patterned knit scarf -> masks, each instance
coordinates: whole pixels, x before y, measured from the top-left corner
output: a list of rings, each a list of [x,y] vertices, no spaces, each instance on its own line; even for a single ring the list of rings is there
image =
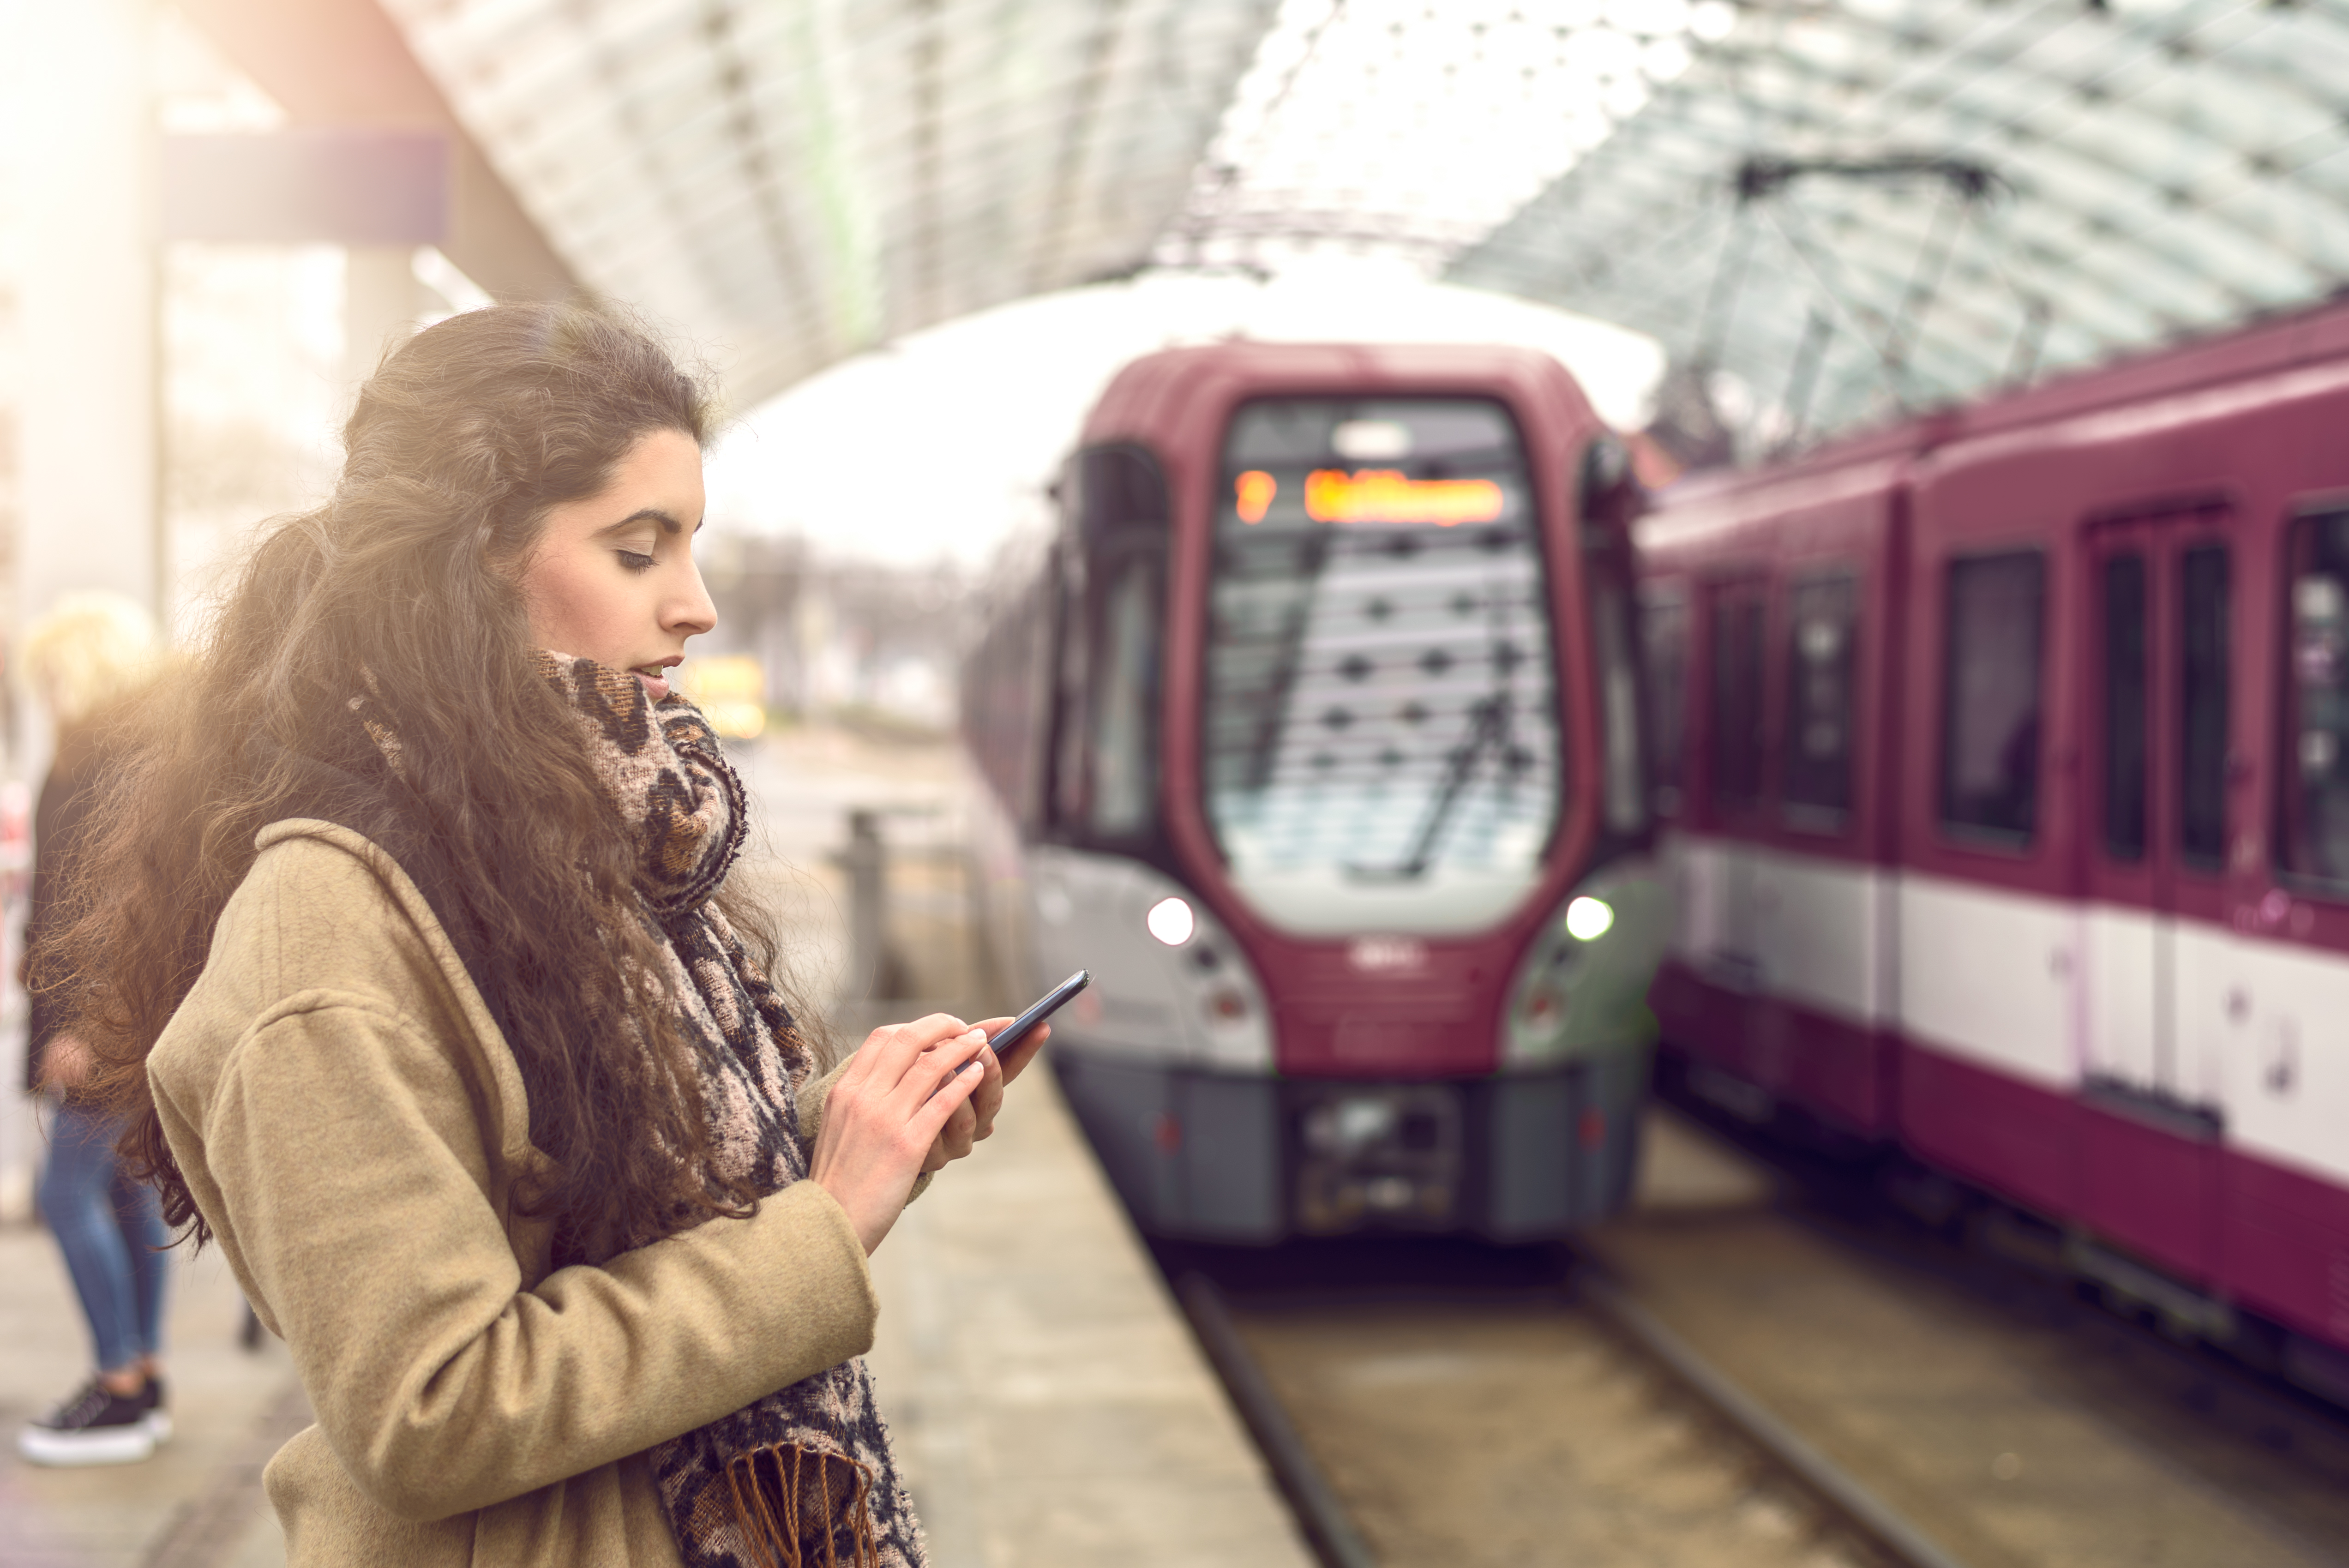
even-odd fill
[[[679,695],[653,705],[637,676],[576,657],[542,655],[547,677],[574,712],[613,798],[640,835],[638,890],[647,917],[663,935],[668,990],[679,1001],[681,1031],[695,1050],[718,1171],[729,1180],[750,1179],[763,1196],[807,1177],[807,1153],[799,1138],[795,1099],[814,1066],[782,1002],[711,899],[740,851],[745,829],[745,791],[700,713]],[[926,1567],[921,1532],[898,1477],[865,1366],[858,1357],[802,1380],[652,1449],[651,1462],[688,1568]]]

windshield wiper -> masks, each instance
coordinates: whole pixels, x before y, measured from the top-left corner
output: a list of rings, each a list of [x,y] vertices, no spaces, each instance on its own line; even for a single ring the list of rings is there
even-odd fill
[[[1433,865],[1435,848],[1480,759],[1489,750],[1506,757],[1511,738],[1512,705],[1507,692],[1496,692],[1469,706],[1470,728],[1467,739],[1451,753],[1448,769],[1421,826],[1410,855],[1400,863],[1388,867],[1346,866],[1347,875],[1364,881],[1403,881],[1423,877]]]

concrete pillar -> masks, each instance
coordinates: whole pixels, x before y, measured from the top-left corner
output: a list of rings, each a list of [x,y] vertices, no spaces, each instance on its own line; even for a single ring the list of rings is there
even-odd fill
[[[877,810],[855,808],[848,812],[849,843],[836,861],[848,875],[852,955],[849,994],[870,1001],[895,996],[899,992],[889,975],[886,854]]]
[[[345,304],[345,356],[342,411],[346,413],[356,398],[358,387],[371,375],[386,352],[414,331],[423,305],[422,292],[414,276],[413,247],[353,246],[347,251]]]
[[[74,0],[74,4],[26,5],[15,22],[38,67],[26,70],[5,130],[14,141],[23,203],[15,218],[24,225],[19,283],[26,385],[21,417],[21,512],[15,562],[16,628],[71,589],[111,589],[160,611],[157,252],[154,237],[156,147],[148,88],[151,6],[148,0]]]
[[[19,485],[5,632],[13,636],[66,591],[106,588],[160,610],[158,257],[154,236],[156,149],[149,87],[151,0],[73,0],[65,4],[0,3],[0,222],[10,223],[22,357],[16,387]],[[20,1094],[25,998],[15,979],[16,928],[25,911],[13,895],[0,913],[11,929],[0,948],[0,1221],[25,1215],[41,1149],[29,1101]],[[7,771],[37,786],[51,752],[46,717],[18,725]]]

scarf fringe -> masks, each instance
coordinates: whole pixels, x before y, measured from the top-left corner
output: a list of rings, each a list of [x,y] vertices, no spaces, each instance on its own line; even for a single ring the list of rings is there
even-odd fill
[[[872,1481],[864,1466],[851,1458],[792,1443],[777,1443],[733,1456],[725,1470],[734,1525],[758,1568],[816,1568],[802,1546],[812,1521],[803,1516],[811,1483],[822,1508],[823,1568],[838,1568],[837,1536],[840,1522],[833,1513],[832,1465],[838,1463],[853,1477],[853,1496],[847,1510],[854,1538],[854,1568],[878,1568],[879,1545],[869,1506]],[[759,1471],[761,1458],[772,1464],[775,1487],[771,1492]],[[802,1475],[807,1460],[815,1465],[812,1477]]]

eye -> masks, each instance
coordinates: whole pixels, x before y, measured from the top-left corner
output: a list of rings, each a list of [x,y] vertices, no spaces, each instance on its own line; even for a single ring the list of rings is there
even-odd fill
[[[652,568],[657,562],[653,555],[625,549],[616,551],[617,559],[624,569],[633,573],[640,573]]]

